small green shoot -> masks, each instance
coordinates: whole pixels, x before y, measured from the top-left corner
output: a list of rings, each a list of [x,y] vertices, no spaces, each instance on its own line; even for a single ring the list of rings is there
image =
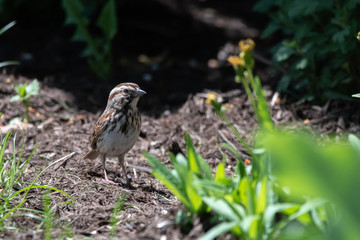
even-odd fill
[[[45,192],[43,195],[43,203],[44,221],[44,239],[47,240],[51,240],[52,238],[52,234],[53,222],[52,218],[53,218],[51,206],[51,200],[49,192]]]
[[[39,91],[39,84],[37,80],[35,79],[29,84],[19,84],[15,86],[15,91],[18,93],[9,100],[12,102],[17,101],[22,102],[25,108],[25,114],[26,120],[29,124],[30,121],[29,110],[30,105],[29,102],[30,97],[34,96],[32,95],[37,95]]]
[[[116,200],[115,205],[111,215],[110,226],[109,239],[117,239],[116,234],[117,236],[118,229],[118,225],[119,219],[118,219],[122,210],[127,199],[127,195],[123,194]]]

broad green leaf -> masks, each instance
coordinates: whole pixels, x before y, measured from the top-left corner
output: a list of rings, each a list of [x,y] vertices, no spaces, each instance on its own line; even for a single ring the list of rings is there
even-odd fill
[[[181,186],[179,181],[167,167],[154,157],[149,154],[145,152],[143,154],[147,159],[149,163],[154,170],[153,170],[152,174],[167,187],[171,191],[172,191],[175,196],[189,209],[193,208],[192,207],[186,196],[185,189],[182,188],[185,186]]]
[[[239,184],[239,189],[238,191],[240,195],[241,202],[245,207],[246,208],[248,213],[250,214],[254,214],[256,209],[254,208],[256,207],[254,201],[255,195],[254,191],[251,187],[251,183],[248,177],[242,179],[240,185]]]
[[[273,22],[270,22],[266,28],[264,29],[262,33],[261,38],[266,38],[271,35],[275,32],[280,29],[280,27],[277,23]]]
[[[294,49],[288,46],[284,45],[278,49],[274,55],[274,58],[277,62],[281,62],[286,60],[295,53]]]
[[[62,3],[62,5],[65,10],[67,14],[66,15],[65,24],[76,24],[83,23],[83,27],[87,25],[87,20],[82,16],[83,10],[83,6],[80,0],[63,0]]]
[[[270,233],[273,229],[274,222],[275,218],[275,215],[280,212],[284,212],[289,210],[293,208],[292,213],[298,210],[300,206],[296,204],[290,203],[278,203],[276,204],[275,204],[268,206],[264,212],[263,218],[265,230],[266,233]]]
[[[276,84],[278,84],[277,86],[277,90],[278,92],[282,92],[287,90],[290,84],[291,80],[291,78],[289,74],[284,74],[281,78],[279,82]]]
[[[188,161],[184,155],[180,153],[176,155],[176,161],[172,161],[175,162],[176,162],[185,167],[188,169],[189,168],[188,165],[189,165]]]
[[[217,167],[215,176],[215,180],[216,182],[220,182],[220,180],[226,178],[225,171],[225,164],[226,163],[222,162],[218,164]]]
[[[97,24],[102,30],[104,34],[107,41],[111,41],[115,36],[117,32],[117,23],[116,8],[115,1],[113,0],[109,0],[103,8],[98,19]]]
[[[250,237],[255,237],[257,234],[253,232],[257,230],[254,227],[254,222],[257,222],[259,220],[259,216],[257,215],[247,215],[241,222],[241,228],[244,232],[245,233],[249,235],[250,239],[255,239]]]
[[[22,99],[20,95],[14,95],[16,96],[12,96],[10,100],[11,102],[18,101],[22,101]]]
[[[306,68],[308,64],[308,60],[305,58],[302,59],[295,64],[295,68],[299,70],[302,70]]]
[[[221,216],[230,221],[234,221],[238,222],[242,220],[246,215],[246,211],[245,211],[244,207],[238,204],[229,204],[226,200],[222,199],[217,199],[210,197],[203,197],[203,201],[209,206],[210,206],[212,210],[219,214]]]
[[[196,176],[193,173],[189,172],[188,171],[187,177],[187,181],[185,186],[186,190],[187,197],[192,206],[192,211],[196,213],[199,213],[200,209],[202,206],[202,197],[198,194],[197,190],[194,186],[196,180]]]
[[[231,222],[224,222],[219,224],[212,228],[208,231],[203,236],[198,239],[200,240],[210,240],[214,239],[222,234],[229,232],[229,231],[240,223],[233,221]]]
[[[26,86],[26,95],[30,97],[32,95],[37,95],[39,91],[39,83],[36,78],[35,80],[33,80],[30,84]]]
[[[202,175],[204,177],[208,179],[212,179],[212,171],[209,165],[205,161],[199,153],[196,153],[197,157],[198,164],[199,164]]]
[[[21,93],[25,91],[26,87],[26,84],[19,84],[15,86],[15,90],[21,97]]]
[[[264,177],[261,183],[260,191],[257,197],[256,202],[256,214],[262,214],[265,210],[267,206],[267,186],[267,179],[268,178]]]

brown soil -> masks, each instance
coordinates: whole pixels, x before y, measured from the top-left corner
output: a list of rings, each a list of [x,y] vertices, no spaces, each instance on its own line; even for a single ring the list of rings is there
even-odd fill
[[[82,156],[89,148],[88,138],[94,124],[101,112],[93,113],[75,108],[72,95],[62,90],[41,84],[40,94],[31,99],[30,104],[33,109],[31,116],[32,125],[28,125],[24,133],[25,139],[24,159],[28,157],[37,143],[37,149],[22,180],[31,181],[43,169],[55,160],[65,158],[40,176],[36,183],[56,187],[66,192],[77,201],[73,204],[60,204],[70,199],[60,193],[52,192],[51,198],[55,208],[52,213],[62,221],[55,221],[60,225],[70,224],[70,229],[80,239],[86,237],[104,239],[108,238],[110,217],[116,200],[126,194],[126,201],[118,219],[118,239],[160,239],[165,236],[169,239],[194,239],[203,233],[202,225],[198,223],[190,232],[181,232],[175,223],[176,214],[178,210],[183,208],[180,202],[160,183],[152,175],[132,166],[150,167],[141,152],[146,151],[159,158],[163,163],[170,164],[166,153],[184,151],[184,133],[189,132],[199,152],[214,169],[221,159],[221,155],[215,144],[230,140],[246,156],[246,151],[237,143],[229,130],[205,102],[206,92],[190,96],[184,105],[177,110],[164,112],[158,117],[144,114],[141,135],[135,146],[126,156],[128,165],[127,172],[131,177],[134,190],[120,186],[110,186],[102,183],[103,175],[102,167],[99,161],[82,160]],[[281,125],[291,123],[291,127],[307,126],[323,133],[342,132],[346,129],[353,131],[359,131],[359,112],[349,115],[350,109],[338,108],[336,102],[329,103],[322,107],[294,104],[286,105],[284,99],[271,107],[274,121]],[[238,89],[225,93],[219,93],[228,108],[228,115],[242,135],[250,142],[257,124],[245,94]],[[10,120],[22,115],[24,109],[20,102],[8,102],[14,93],[14,84],[30,82],[29,78],[0,75],[0,110],[3,114],[0,121],[3,131],[7,129]],[[34,230],[40,223],[24,216],[11,219],[16,227],[26,230],[26,232],[10,231],[0,232],[0,237],[26,239],[41,238],[42,233]],[[35,190],[30,192],[25,208],[42,209],[42,191]],[[110,174],[110,179],[124,183],[124,177],[120,175],[119,167],[115,159],[107,160],[107,168]],[[234,158],[229,154],[227,171],[230,175],[236,162]],[[10,144],[6,154],[12,153],[14,145]],[[272,94],[271,90],[265,90],[270,101]],[[19,151],[20,135],[18,131],[17,150]],[[140,100],[147,101],[151,93]],[[59,230],[54,232],[54,236],[59,234]]]

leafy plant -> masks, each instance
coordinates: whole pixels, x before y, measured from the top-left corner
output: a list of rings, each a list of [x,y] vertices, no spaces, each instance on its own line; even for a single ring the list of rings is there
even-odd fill
[[[157,178],[177,196],[191,213],[199,215],[209,211],[214,214],[213,219],[214,226],[201,239],[213,239],[224,233],[231,232],[241,239],[358,239],[360,235],[358,228],[360,214],[358,204],[360,197],[354,190],[360,182],[357,171],[360,167],[360,139],[350,134],[348,142],[336,142],[317,139],[299,130],[288,131],[277,128],[272,121],[265,97],[258,77],[254,77],[252,71],[253,63],[251,51],[256,44],[250,39],[240,42],[240,55],[228,58],[236,73],[235,81],[242,83],[254,109],[259,125],[259,129],[250,152],[252,158],[251,163],[240,158],[240,154],[229,144],[220,144],[221,149],[227,149],[237,158],[238,162],[235,172],[232,176],[226,176],[225,171],[226,156],[223,152],[223,160],[217,167],[213,178],[208,165],[194,149],[189,135],[185,135],[187,152],[187,157],[180,154],[175,157],[169,154],[174,169],[169,169],[154,157],[144,153],[153,169],[153,175]],[[228,120],[221,104],[213,96],[208,102],[212,104],[216,113],[227,122],[237,139],[239,135]]]
[[[86,48],[83,52],[83,57],[87,57],[88,64],[99,77],[104,80],[109,80],[112,76],[112,56],[111,43],[117,32],[117,25],[116,6],[114,0],[108,0],[106,4],[102,8],[101,12],[96,21],[96,25],[101,31],[101,36],[97,36],[90,31],[90,27],[91,19],[84,15],[84,4],[79,0],[62,0],[62,5],[66,13],[66,19],[65,24],[74,24],[76,28],[72,41],[82,41],[86,44]]]
[[[0,35],[1,35],[9,29],[14,26],[16,22],[14,21],[11,22],[3,27],[3,28],[0,29]],[[16,65],[20,63],[17,61],[6,61],[4,62],[0,62],[0,68],[5,66],[12,65]]]
[[[197,180],[202,179],[212,180],[212,174],[209,166],[195,150],[190,136],[187,133],[185,136],[187,152],[187,156],[186,157],[181,154],[175,156],[170,153],[170,159],[175,169],[170,170],[166,166],[153,156],[145,152],[144,154],[153,168],[152,174],[162,182],[165,186],[171,190],[174,194],[187,208],[192,213],[201,214],[206,211],[206,206],[203,201],[199,191],[204,191],[199,184]]]
[[[355,34],[360,27],[360,22],[358,16],[360,9],[360,0],[345,1],[299,0],[261,0],[256,3],[254,10],[268,14],[271,20],[263,33],[262,37],[267,37],[277,32],[281,32],[284,36],[283,40],[275,45],[273,49],[273,58],[276,63],[280,64],[286,68],[286,72],[283,76],[278,84],[278,91],[286,92],[297,98],[308,100],[326,100],[330,98],[335,98],[350,99],[347,96],[349,91],[356,83],[360,76],[358,69],[360,62],[360,52],[359,43],[352,41],[356,36]]]
[[[9,100],[12,101],[17,101],[22,102],[25,108],[25,114],[26,120],[29,124],[30,121],[29,112],[30,103],[29,105],[29,98],[34,95],[37,95],[39,91],[39,84],[37,80],[35,79],[29,84],[19,84],[15,86],[15,91],[18,93]]]

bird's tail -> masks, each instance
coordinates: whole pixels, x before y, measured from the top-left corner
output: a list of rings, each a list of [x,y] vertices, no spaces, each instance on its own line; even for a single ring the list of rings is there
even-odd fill
[[[95,150],[93,149],[89,151],[83,158],[84,159],[90,159],[92,160],[97,158],[100,154],[101,153],[97,150]]]

